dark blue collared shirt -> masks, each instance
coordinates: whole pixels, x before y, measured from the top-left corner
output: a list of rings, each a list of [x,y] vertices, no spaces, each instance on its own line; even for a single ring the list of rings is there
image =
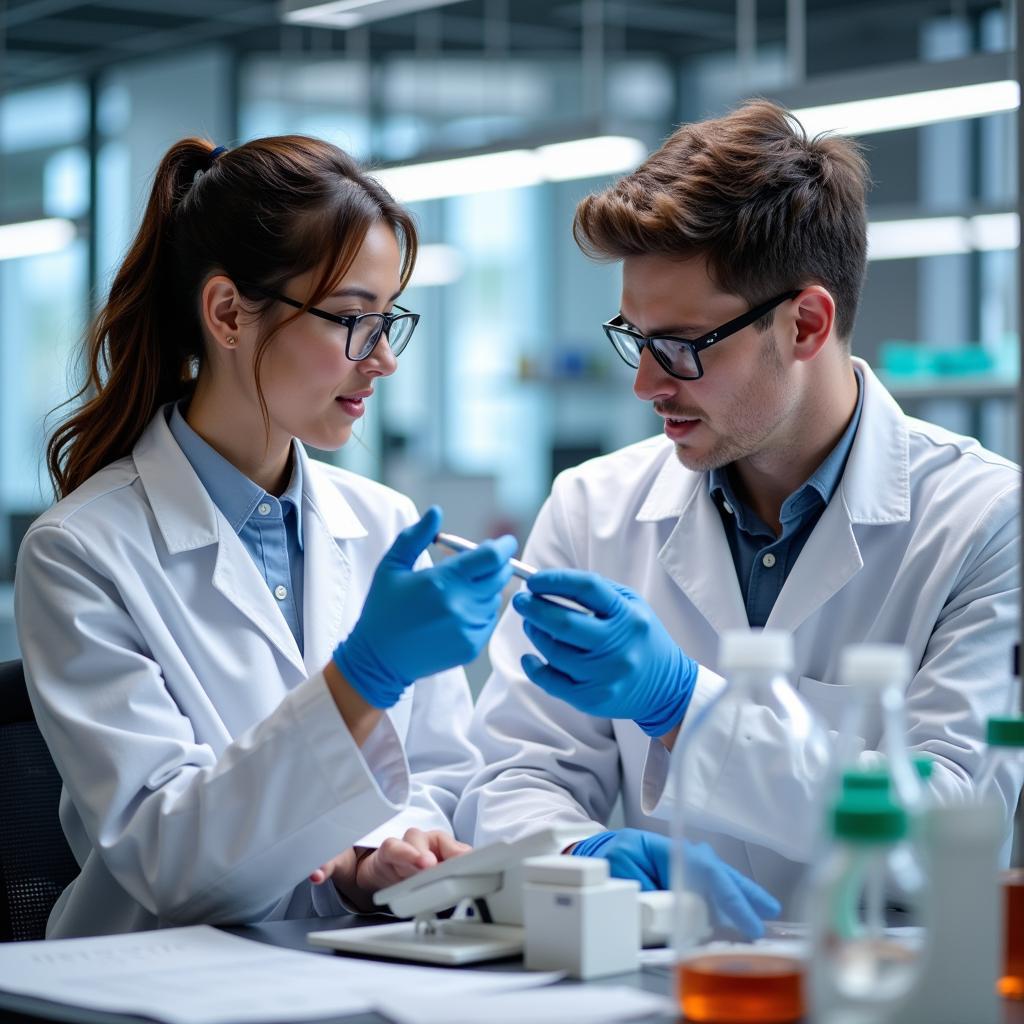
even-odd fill
[[[857,370],[858,397],[853,416],[837,444],[808,480],[784,501],[780,513],[781,534],[777,539],[774,531],[747,505],[737,497],[729,465],[712,471],[709,476],[710,493],[720,513],[743,596],[750,627],[763,627],[798,556],[839,484],[859,425],[863,400],[863,382]]]
[[[301,654],[303,650],[303,630],[302,607],[304,579],[301,512],[302,500],[302,467],[297,452],[292,453],[292,474],[287,488],[279,499],[267,492],[216,451],[188,425],[181,411],[182,403],[177,403],[172,411],[169,428],[211,498],[238,536],[256,564],[287,622]]]

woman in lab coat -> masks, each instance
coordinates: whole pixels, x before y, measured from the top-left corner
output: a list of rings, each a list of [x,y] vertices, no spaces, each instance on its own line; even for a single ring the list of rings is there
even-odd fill
[[[441,523],[436,508],[419,520],[410,500],[372,481],[307,458],[301,442],[332,451],[347,442],[379,379],[391,374],[418,318],[394,303],[413,270],[417,238],[410,216],[342,151],[320,140],[292,136],[256,140],[228,153],[198,138],[173,145],[159,166],[143,221],[87,342],[89,378],[78,405],[49,441],[48,463],[60,500],[30,527],[20,551],[15,585],[18,634],[35,715],[65,784],[59,814],[82,873],[58,899],[47,928],[50,937],[119,932],[176,924],[242,922],[333,914],[368,907],[373,891],[468,848],[452,839],[449,817],[480,756],[464,736],[472,706],[460,665],[476,656],[493,628],[515,541],[506,537],[432,568],[424,552]]]

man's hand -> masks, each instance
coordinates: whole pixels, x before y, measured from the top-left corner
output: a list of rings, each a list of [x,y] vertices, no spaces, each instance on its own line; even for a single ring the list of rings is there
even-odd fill
[[[454,839],[450,834],[437,830],[425,831],[411,827],[401,839],[393,837],[384,840],[379,848],[355,848],[347,850],[310,873],[310,881],[318,885],[331,878],[342,897],[362,911],[369,912],[376,909],[372,899],[374,893],[441,862],[469,851],[472,847]]]
[[[766,890],[720,859],[707,843],[685,842],[683,857],[686,888],[699,894],[706,902],[712,922],[716,925],[734,929],[750,941],[764,935],[763,920],[777,917],[781,906]],[[669,888],[670,839],[664,835],[632,828],[603,832],[578,842],[571,850],[572,855],[601,857],[609,861],[612,877],[638,880],[643,891]]]
[[[678,647],[647,603],[631,589],[593,573],[574,570],[547,570],[536,573],[527,583],[530,593],[519,592],[513,599],[513,606],[524,619],[524,632],[545,660],[530,654],[522,656],[522,669],[535,684],[581,711],[601,717],[632,719],[651,737],[661,737],[677,727],[685,713],[697,677],[698,665]],[[592,617],[545,600],[543,595],[565,596],[595,612]]]

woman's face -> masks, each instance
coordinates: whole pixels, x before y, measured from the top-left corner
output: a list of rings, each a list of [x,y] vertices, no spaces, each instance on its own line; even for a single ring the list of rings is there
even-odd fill
[[[271,436],[295,438],[324,451],[338,449],[349,440],[354,422],[360,418],[379,378],[392,374],[398,365],[383,335],[369,357],[356,363],[346,356],[347,328],[311,314],[301,314],[276,333],[265,350],[260,369],[260,381],[270,420]],[[344,315],[391,311],[400,290],[401,253],[396,235],[389,225],[379,222],[371,226],[350,269],[331,294],[317,303],[317,308],[333,314]],[[291,279],[281,293],[300,302],[308,298],[322,270],[318,269]],[[275,323],[288,318],[295,310],[280,303],[271,306],[267,315]],[[265,319],[256,327],[266,329]]]

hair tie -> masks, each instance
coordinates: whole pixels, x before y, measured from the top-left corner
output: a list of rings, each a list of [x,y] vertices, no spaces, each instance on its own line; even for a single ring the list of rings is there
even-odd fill
[[[217,146],[209,154],[207,167],[210,167],[221,155],[227,151],[227,147],[223,146]]]

